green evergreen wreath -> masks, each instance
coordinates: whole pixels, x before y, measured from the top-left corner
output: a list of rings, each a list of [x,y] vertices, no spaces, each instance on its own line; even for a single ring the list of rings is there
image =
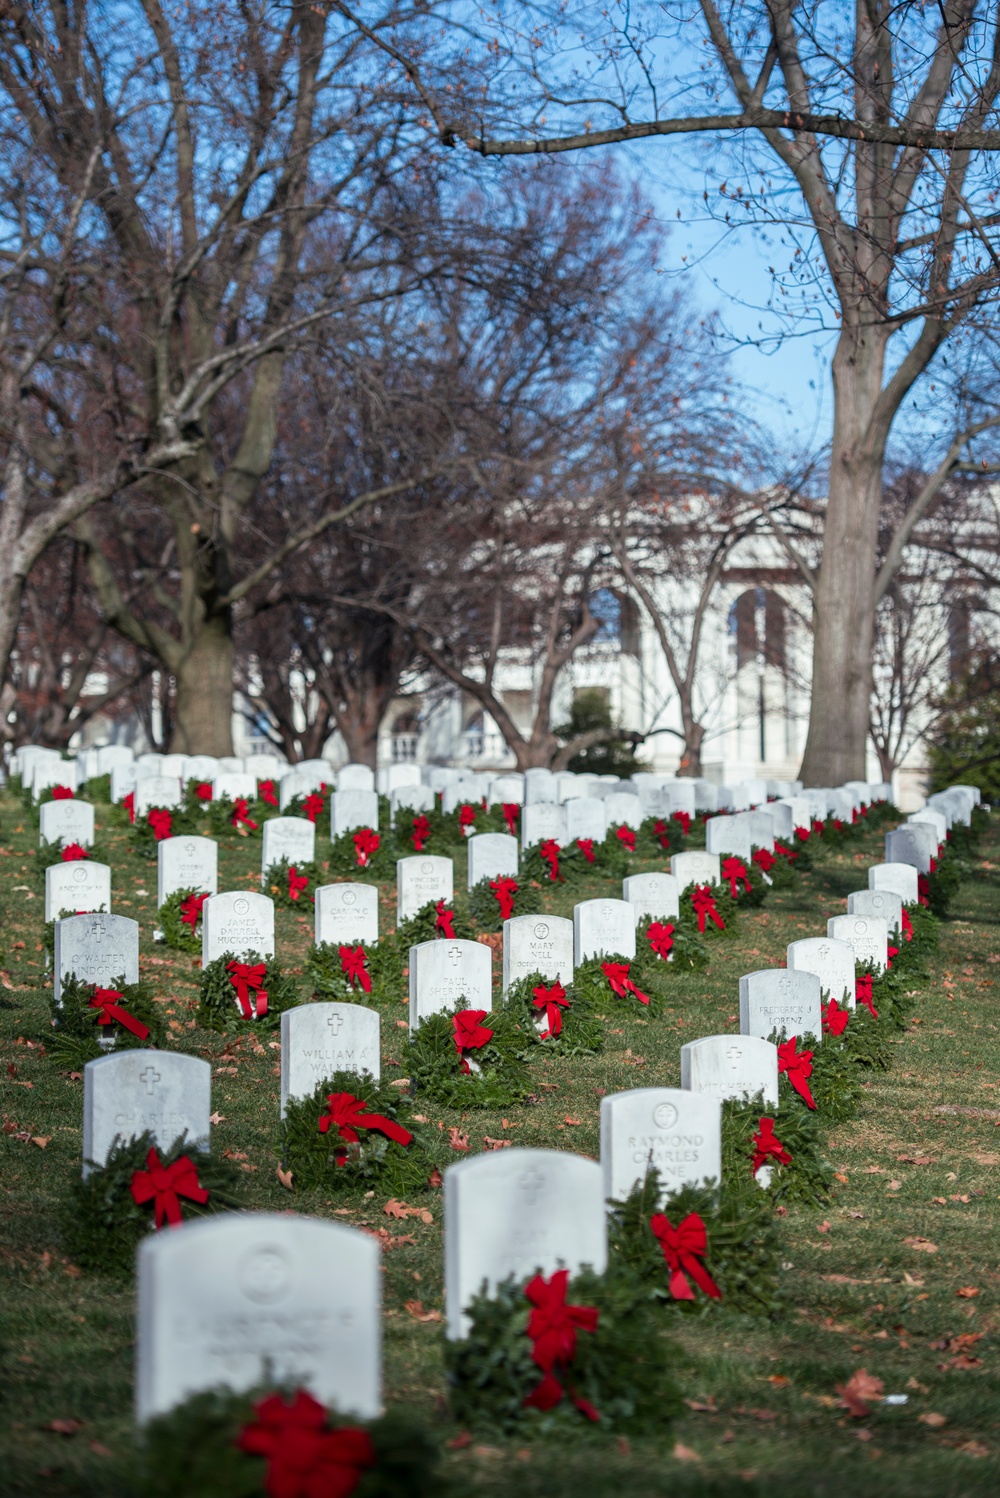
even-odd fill
[[[572,983],[563,987],[569,1007],[560,1008],[561,1029],[558,1034],[541,1034],[550,1027],[545,1023],[545,1008],[540,1010],[534,1006],[534,990],[538,988],[551,989],[555,981],[536,973],[510,984],[505,999],[505,1009],[516,1018],[522,1034],[530,1043],[524,1053],[526,1060],[534,1059],[532,1053],[535,1045],[544,1047],[544,1053],[570,1056],[596,1053],[603,1048],[605,1033],[604,1025]],[[540,1031],[538,1027],[539,1019],[543,1022]]]
[[[643,917],[636,929],[636,939],[637,953],[649,954],[655,970],[665,976],[678,972],[691,971],[704,971],[708,966],[708,954],[693,917],[689,922],[678,917],[665,918]],[[672,945],[669,954],[673,961],[660,957],[654,950],[650,942],[649,929],[655,923],[674,927],[671,934]]]
[[[719,1186],[686,1185],[668,1194],[660,1206],[662,1184],[656,1167],[652,1167],[624,1200],[613,1203],[609,1219],[609,1259],[614,1272],[633,1273],[649,1298],[687,1315],[711,1314],[716,1306],[743,1313],[775,1315],[783,1305],[779,1278],[780,1244],[774,1223],[773,1202],[749,1175],[739,1175]],[[706,1230],[707,1250],[703,1263],[722,1295],[718,1302],[695,1287],[694,1300],[675,1300],[670,1293],[670,1276],[660,1244],[650,1225],[651,1216],[662,1211],[675,1229],[692,1212],[701,1217]]]
[[[141,817],[137,815],[135,822],[131,826],[131,839],[134,850],[142,857],[155,862],[158,856],[158,848],[159,842],[148,819],[148,811],[164,811],[169,814],[171,821],[168,836],[173,837],[197,833],[197,825],[195,820],[182,806],[170,808],[150,807]]]
[[[262,885],[263,892],[271,897],[277,907],[311,913],[313,909],[315,892],[323,877],[320,867],[316,861],[298,861],[293,864],[286,857],[269,866]],[[300,892],[297,899],[291,899],[289,877],[293,866],[297,875],[307,879],[307,884]]]
[[[399,1089],[380,1085],[366,1075],[340,1071],[320,1083],[307,1098],[289,1100],[281,1127],[280,1151],[285,1167],[291,1171],[293,1184],[297,1189],[351,1190],[376,1188],[390,1197],[404,1198],[426,1188],[442,1153],[436,1133],[409,1120],[410,1100]],[[364,1114],[381,1116],[407,1130],[414,1137],[406,1146],[375,1129],[356,1129],[358,1143],[346,1142],[337,1126],[321,1133],[320,1122],[329,1112],[328,1097],[342,1092],[365,1102]]]
[[[36,851],[34,864],[32,870],[36,885],[44,891],[46,869],[63,862],[63,846],[59,841],[51,842],[43,841]],[[96,843],[87,849],[87,862],[109,863],[109,855],[107,849]]]
[[[455,1015],[472,1007],[461,999],[453,1008],[433,1014],[424,1019],[405,1045],[401,1065],[410,1079],[412,1091],[419,1098],[426,1098],[442,1107],[504,1109],[522,1100],[529,1090],[529,1075],[523,1057],[529,1038],[514,1013],[501,1009],[487,1014],[481,1025],[494,1033],[486,1045],[467,1054],[470,1072],[462,1071],[462,1055],[455,1044]]]
[[[578,1442],[587,1432],[599,1439],[609,1434],[663,1435],[666,1423],[682,1409],[672,1370],[677,1366],[678,1354],[665,1335],[662,1320],[636,1275],[596,1274],[586,1268],[569,1279],[566,1304],[597,1308],[598,1320],[595,1331],[579,1330],[572,1364],[557,1373],[566,1394],[554,1408],[543,1411],[524,1405],[543,1377],[532,1357],[532,1341],[526,1331],[532,1307],[524,1291],[530,1279],[508,1279],[489,1293],[476,1296],[466,1309],[472,1323],[463,1339],[446,1341],[444,1351],[452,1406],[457,1420],[475,1430],[506,1437],[517,1434],[568,1435]],[[591,1405],[601,1418],[594,1423],[572,1403],[570,1390]]]
[[[211,836],[218,840],[225,837],[245,837],[258,838],[262,836],[261,827],[267,815],[275,815],[274,810],[257,797],[247,798],[247,817],[256,825],[252,828],[245,823],[234,824],[235,803],[229,796],[225,795],[201,804],[210,826]],[[285,813],[290,816],[296,814],[290,810]]]
[[[471,796],[459,803],[453,812],[447,814],[440,812],[443,836],[450,846],[462,847],[467,841],[467,834],[461,820],[462,807],[468,805],[476,816],[470,826],[469,836],[490,831],[508,832],[501,814],[500,821],[504,824],[500,826],[494,825],[495,820],[490,813],[483,809],[481,798]]]
[[[206,966],[201,973],[197,1021],[202,1027],[230,1033],[251,1028],[268,1031],[278,1028],[282,1011],[297,1006],[300,1001],[297,986],[293,978],[284,973],[275,958],[265,959],[255,952],[239,958],[233,952],[226,952]],[[237,1003],[237,994],[226,965],[233,961],[241,961],[252,967],[264,961],[267,967],[262,985],[268,996],[267,1013],[255,1019],[245,1019]]]
[[[431,900],[424,904],[416,913],[399,924],[394,934],[395,943],[401,952],[407,953],[412,946],[444,936],[438,928],[438,901]],[[444,910],[451,912],[453,936],[446,939],[475,939],[475,933],[468,921],[458,913],[454,901],[444,900]]]
[[[428,810],[419,810],[406,806],[398,807],[391,837],[395,847],[395,857],[400,858],[414,856],[419,853],[430,855],[441,855],[444,848],[453,846],[455,841],[450,817],[446,819],[440,809],[440,798],[436,796],[434,807]],[[414,844],[414,820],[419,817],[423,817],[427,820],[428,830],[419,849]]]
[[[134,1480],[130,1491],[148,1498],[255,1498],[277,1491],[267,1483],[267,1459],[242,1450],[238,1443],[241,1432],[254,1421],[254,1404],[274,1391],[268,1388],[238,1394],[222,1388],[193,1395],[169,1412],[150,1421],[141,1432],[135,1458]],[[442,1491],[437,1466],[437,1453],[423,1423],[405,1415],[390,1413],[371,1423],[330,1415],[328,1429],[366,1430],[376,1459],[352,1490],[352,1498],[436,1498]],[[290,1404],[294,1396],[290,1387],[279,1391]]]
[[[554,884],[566,884],[572,887],[589,879],[606,878],[618,881],[628,873],[630,856],[618,839],[612,833],[603,840],[576,839],[560,846],[558,865],[558,878],[553,880],[549,861],[541,856],[541,843],[531,845],[521,856],[521,875],[527,881],[537,883],[543,890]],[[589,859],[580,843],[589,843]]]
[[[773,855],[774,862],[766,871],[766,881],[770,881],[768,888],[775,891],[786,891],[798,888],[801,883],[797,869],[798,859],[791,859],[777,851],[777,844],[781,841],[786,848],[791,845],[780,839],[776,839],[776,848]],[[754,868],[763,876],[765,871],[754,861]],[[797,853],[797,849],[790,850]]]
[[[126,1140],[116,1139],[104,1166],[94,1168],[86,1179],[75,1178],[61,1211],[60,1234],[63,1246],[72,1261],[85,1269],[122,1277],[132,1276],[137,1246],[146,1235],[155,1230],[154,1203],[137,1204],[130,1189],[134,1172],[146,1170],[149,1151],[156,1146],[161,1163],[167,1167],[186,1155],[196,1167],[199,1186],[208,1190],[210,1199],[202,1205],[181,1195],[178,1199],[184,1221],[223,1211],[237,1211],[246,1205],[240,1194],[241,1174],[230,1161],[198,1150],[181,1135],[167,1150],[157,1146],[152,1132]]]
[[[362,986],[349,980],[344,971],[339,949],[341,944],[327,942],[312,945],[306,963],[306,977],[316,995],[327,1000],[353,1001],[363,1004],[375,1004],[401,998],[403,985],[401,956],[393,937],[387,936],[374,943],[366,944],[355,942],[343,944],[351,948],[363,947],[366,968],[372,980],[372,992],[366,993]]]
[[[826,1036],[820,1044],[812,1034],[803,1034],[796,1037],[798,1054],[811,1051],[811,1074],[805,1081],[818,1113],[825,1124],[840,1122],[854,1116],[864,1083],[859,1069],[842,1037]],[[795,1104],[808,1109],[808,1103],[792,1085],[786,1072],[779,1075],[779,1098],[790,1107]],[[784,1035],[774,1030],[768,1038],[777,1045],[783,1042]]]
[[[773,1200],[819,1205],[827,1199],[833,1168],[823,1156],[823,1121],[817,1111],[810,1110],[797,1098],[791,1101],[779,1094],[778,1109],[764,1104],[759,1092],[753,1101],[725,1099],[722,1110],[722,1168],[724,1181],[733,1182],[744,1176],[755,1184],[752,1166],[755,1151],[753,1141],[762,1117],[773,1119],[774,1134],[792,1158],[788,1164],[765,1161],[774,1168],[769,1187],[756,1187]]]
[[[925,894],[930,912],[940,919],[947,917],[949,910],[962,881],[971,875],[972,869],[970,862],[957,856],[946,847],[937,860],[934,872],[919,877],[926,881]]]
[[[341,834],[331,842],[328,867],[333,879],[353,879],[358,877],[379,883],[394,882],[396,872],[396,853],[394,843],[383,830],[369,829],[352,829]],[[381,840],[378,849],[370,855],[366,863],[358,863],[358,850],[353,839],[358,831],[376,832]]]
[[[502,932],[504,919],[500,905],[489,878],[485,878],[472,887],[468,895],[468,910],[469,918],[478,930],[493,933]],[[515,879],[516,885],[510,917],[539,913],[543,908],[539,890],[519,874]]]
[[[87,799],[95,803],[110,804],[110,787],[111,779],[110,772],[102,775],[91,777],[86,781],[84,790]]]
[[[55,1027],[52,1054],[58,1065],[79,1069],[87,1062],[115,1050],[150,1047],[161,1048],[166,1044],[167,1032],[162,1007],[155,1002],[149,985],[144,979],[134,984],[126,983],[122,975],[105,986],[123,996],[113,1004],[149,1031],[145,1036],[137,1035],[113,1015],[109,1024],[98,1023],[104,1010],[92,1005],[98,986],[70,976],[62,980],[60,1002],[52,1001],[52,1013]],[[102,1045],[102,1041],[113,1041],[113,1045]]]
[[[689,845],[690,833],[685,835],[681,822],[670,816],[646,816],[636,834],[636,852],[643,860],[657,859],[662,860],[681,852]],[[691,825],[694,826],[695,818],[691,818]]]
[[[894,961],[894,969],[920,976],[926,976],[926,963],[929,956],[938,948],[940,937],[940,921],[928,908],[917,904],[904,906],[911,924],[911,939],[907,942],[904,935],[902,939],[899,964]]]
[[[679,903],[680,912],[678,918],[682,926],[703,941],[708,937],[715,939],[732,937],[738,926],[738,907],[740,902],[732,898],[728,881],[708,886],[718,914],[723,923],[721,929],[710,916],[706,914],[704,931],[699,931],[697,914],[693,902],[694,889],[704,885],[692,886],[681,892]]]
[[[182,916],[184,902],[195,895],[200,895],[206,892],[189,887],[173,892],[159,908],[157,919],[166,944],[176,951],[200,954],[202,949],[202,918],[200,913],[194,928],[184,922]]]
[[[658,1015],[662,1009],[669,965],[653,955],[647,946],[645,954],[637,946],[637,956],[631,959],[619,954],[608,954],[591,958],[576,966],[573,979],[575,992],[601,1019],[624,1009],[643,1016]],[[629,987],[621,994],[614,992],[609,975],[604,972],[604,964],[628,967],[627,979],[650,1001],[645,1004]]]

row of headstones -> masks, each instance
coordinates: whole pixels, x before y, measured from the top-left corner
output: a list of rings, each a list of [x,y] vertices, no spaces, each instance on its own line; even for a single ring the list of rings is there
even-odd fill
[[[145,1240],[138,1259],[137,1413],[140,1421],[171,1408],[193,1392],[221,1384],[242,1390],[268,1377],[303,1381],[327,1404],[365,1419],[381,1411],[379,1249],[371,1238],[343,1226],[262,1214],[186,1225],[174,1233]],[[746,1051],[775,1048],[751,1034],[734,1043],[732,1037],[705,1037],[682,1048],[682,1089],[641,1089],[601,1100],[601,1164],[558,1151],[513,1150],[471,1157],[445,1171],[445,1286],[449,1336],[460,1337],[465,1329],[464,1309],[475,1294],[510,1277],[590,1265],[599,1272],[607,1265],[605,1198],[625,1194],[652,1162],[660,1168],[667,1186],[721,1178],[721,1098],[761,1090],[768,1102],[777,1103],[777,1065],[741,1066]],[[869,873],[869,890],[850,895],[848,915],[831,921],[852,921],[851,901],[881,900],[885,890],[901,902],[915,897],[913,865],[901,874],[888,863]],[[88,1064],[85,1090],[92,1100],[99,1091],[100,1068],[131,1067],[146,1097],[164,1081],[149,1058],[130,1053]],[[164,1052],[165,1064],[197,1069],[200,1111],[191,1137],[208,1138],[209,1064]],[[328,1043],[358,1005],[312,1005],[314,1019],[335,1020]],[[282,1018],[283,1102],[286,1094],[286,1053],[296,1052],[294,1010]],[[163,1093],[165,1144],[185,1122],[185,1102],[171,1110]],[[117,1115],[107,1129],[150,1127],[153,1121],[149,1103],[145,1115]],[[741,979],[741,1000],[753,1005],[756,973]],[[760,1021],[786,1033],[792,1016],[773,1013]],[[107,1107],[120,1107],[123,1090],[121,1082],[108,1088]],[[884,914],[871,917],[886,926],[899,917],[891,901]],[[825,983],[813,973],[811,1008]],[[345,1059],[335,1049],[320,1058],[320,1066]]]

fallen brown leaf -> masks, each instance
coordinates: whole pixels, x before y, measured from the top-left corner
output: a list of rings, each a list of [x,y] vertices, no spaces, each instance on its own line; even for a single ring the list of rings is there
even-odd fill
[[[717,1414],[718,1410],[714,1400],[714,1396],[709,1396],[703,1401],[686,1398],[684,1400],[685,1405],[694,1412]]]
[[[293,1176],[291,1170],[282,1170],[279,1164],[276,1168],[276,1174],[280,1184],[286,1189],[291,1191],[293,1188]]]
[[[849,1178],[847,1174],[842,1172],[834,1172],[834,1178],[844,1184],[848,1183]]]
[[[938,1252],[938,1247],[933,1242],[923,1237],[916,1236],[904,1238],[904,1243],[917,1251],[934,1254]]]
[[[569,1126],[580,1126],[583,1121],[579,1119],[566,1115],[564,1118],[564,1123]]]
[[[955,1292],[957,1297],[967,1299],[976,1298],[980,1293],[979,1288],[971,1286],[961,1287]]]
[[[42,1149],[46,1148],[51,1139],[52,1136],[31,1136],[31,1142]]]
[[[448,1137],[448,1142],[451,1149],[461,1152],[469,1150],[469,1135],[461,1133],[457,1127],[453,1126],[449,1128]]]
[[[924,1412],[917,1416],[918,1422],[935,1429],[944,1426],[947,1422],[947,1418],[941,1414],[936,1412]]]
[[[226,1121],[225,1117],[216,1111],[211,1114],[209,1121],[214,1126],[218,1126],[221,1122]]]
[[[394,1199],[390,1199],[383,1208],[384,1214],[391,1218],[404,1219],[410,1215],[407,1205]]]
[[[434,1309],[425,1311],[421,1300],[409,1300],[404,1303],[407,1313],[414,1319],[421,1323],[440,1322],[442,1318],[442,1311]]]
[[[936,1163],[936,1157],[932,1157],[928,1155],[909,1155],[903,1154],[896,1157],[897,1161],[904,1163],[909,1163],[916,1166],[925,1166],[932,1163]]]
[[[865,1368],[860,1368],[853,1373],[845,1385],[835,1385],[836,1392],[840,1395],[844,1405],[854,1417],[863,1418],[870,1413],[871,1402],[882,1396],[884,1386],[881,1380],[869,1374]]]
[[[513,1141],[506,1139],[496,1139],[489,1136],[484,1136],[484,1143],[486,1150],[496,1150],[508,1148],[512,1146]]]
[[[674,1445],[672,1454],[675,1460],[687,1463],[699,1463],[702,1459],[696,1451],[689,1447],[678,1441]]]
[[[41,1428],[48,1431],[67,1437],[74,1436],[78,1430],[82,1428],[83,1422],[74,1418],[63,1418],[53,1420]]]

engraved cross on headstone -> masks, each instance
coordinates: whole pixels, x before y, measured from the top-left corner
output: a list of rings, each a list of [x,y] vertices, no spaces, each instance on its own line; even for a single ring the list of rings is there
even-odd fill
[[[331,1033],[335,1036],[339,1033],[344,1023],[344,1016],[339,1013],[332,1013],[327,1018],[327,1026],[331,1029]]]
[[[448,949],[447,955],[453,966],[457,966],[462,954],[461,953],[461,949],[456,946],[453,946]]]
[[[529,1166],[519,1178],[518,1185],[519,1189],[526,1199],[529,1206],[534,1206],[545,1188],[545,1178],[535,1166]]]
[[[731,1065],[732,1069],[736,1070],[742,1058],[742,1050],[738,1047],[734,1045],[729,1047],[726,1053],[726,1058]]]
[[[161,1078],[160,1075],[150,1063],[140,1075],[140,1080],[144,1083],[147,1095],[152,1096],[156,1085]]]

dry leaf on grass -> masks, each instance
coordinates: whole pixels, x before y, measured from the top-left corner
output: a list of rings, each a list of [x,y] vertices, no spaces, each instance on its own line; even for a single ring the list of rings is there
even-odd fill
[[[484,1136],[484,1145],[487,1151],[511,1148],[513,1141],[506,1139],[496,1139],[489,1136]]]
[[[449,1128],[448,1137],[448,1142],[451,1149],[460,1152],[469,1150],[469,1135],[461,1133],[457,1127],[453,1126]]]
[[[696,1451],[689,1447],[678,1441],[674,1445],[672,1454],[676,1460],[687,1463],[700,1463],[702,1459]]]
[[[714,1396],[709,1395],[703,1400],[698,1400],[686,1398],[684,1400],[685,1405],[694,1412],[713,1414],[717,1414],[718,1410],[714,1400]]]
[[[280,1166],[276,1166],[276,1175],[279,1182],[286,1190],[293,1190],[292,1182],[293,1178],[291,1170],[283,1170]]]
[[[68,1437],[74,1436],[78,1430],[82,1428],[83,1422],[74,1418],[53,1419],[41,1429],[57,1434]]]
[[[984,1443],[974,1440],[969,1440],[958,1445],[955,1449],[960,1452],[977,1458],[981,1458],[990,1455],[990,1449]]]
[[[941,1414],[936,1412],[925,1412],[918,1415],[918,1422],[922,1423],[932,1428],[939,1428],[943,1426],[947,1423],[947,1418]]]
[[[414,1217],[419,1218],[423,1223],[428,1224],[433,1222],[433,1215],[430,1210],[425,1207],[415,1206],[410,1206],[403,1201],[391,1199],[383,1206],[383,1213],[388,1216],[399,1220]]]
[[[404,1246],[414,1246],[417,1240],[410,1235],[392,1236],[384,1226],[374,1230],[365,1226],[361,1226],[360,1230],[367,1235],[377,1239],[385,1250],[389,1251]]]
[[[217,1111],[210,1115],[209,1122],[214,1126],[218,1126],[222,1122],[226,1121],[226,1116],[219,1114]]]
[[[835,1385],[835,1390],[850,1413],[859,1419],[870,1414],[871,1402],[882,1397],[884,1386],[882,1380],[868,1374],[866,1368],[860,1368],[853,1373],[845,1385]]]
[[[931,1241],[923,1237],[917,1236],[904,1238],[904,1243],[917,1251],[933,1254],[938,1252],[938,1246]]]
[[[583,1121],[577,1118],[566,1115],[564,1118],[564,1123],[569,1126],[581,1126]]]
[[[42,1149],[46,1148],[51,1139],[52,1136],[31,1136],[31,1142]]]
[[[961,1287],[955,1292],[957,1297],[967,1299],[975,1298],[980,1294],[980,1290],[976,1287],[970,1286]]]
[[[925,1166],[932,1163],[936,1163],[937,1157],[932,1157],[928,1155],[911,1155],[903,1154],[896,1157],[897,1161],[904,1163],[909,1163],[916,1166]]]
[[[441,1310],[425,1310],[421,1300],[407,1300],[404,1304],[407,1313],[414,1319],[421,1323],[440,1322],[442,1318]]]

